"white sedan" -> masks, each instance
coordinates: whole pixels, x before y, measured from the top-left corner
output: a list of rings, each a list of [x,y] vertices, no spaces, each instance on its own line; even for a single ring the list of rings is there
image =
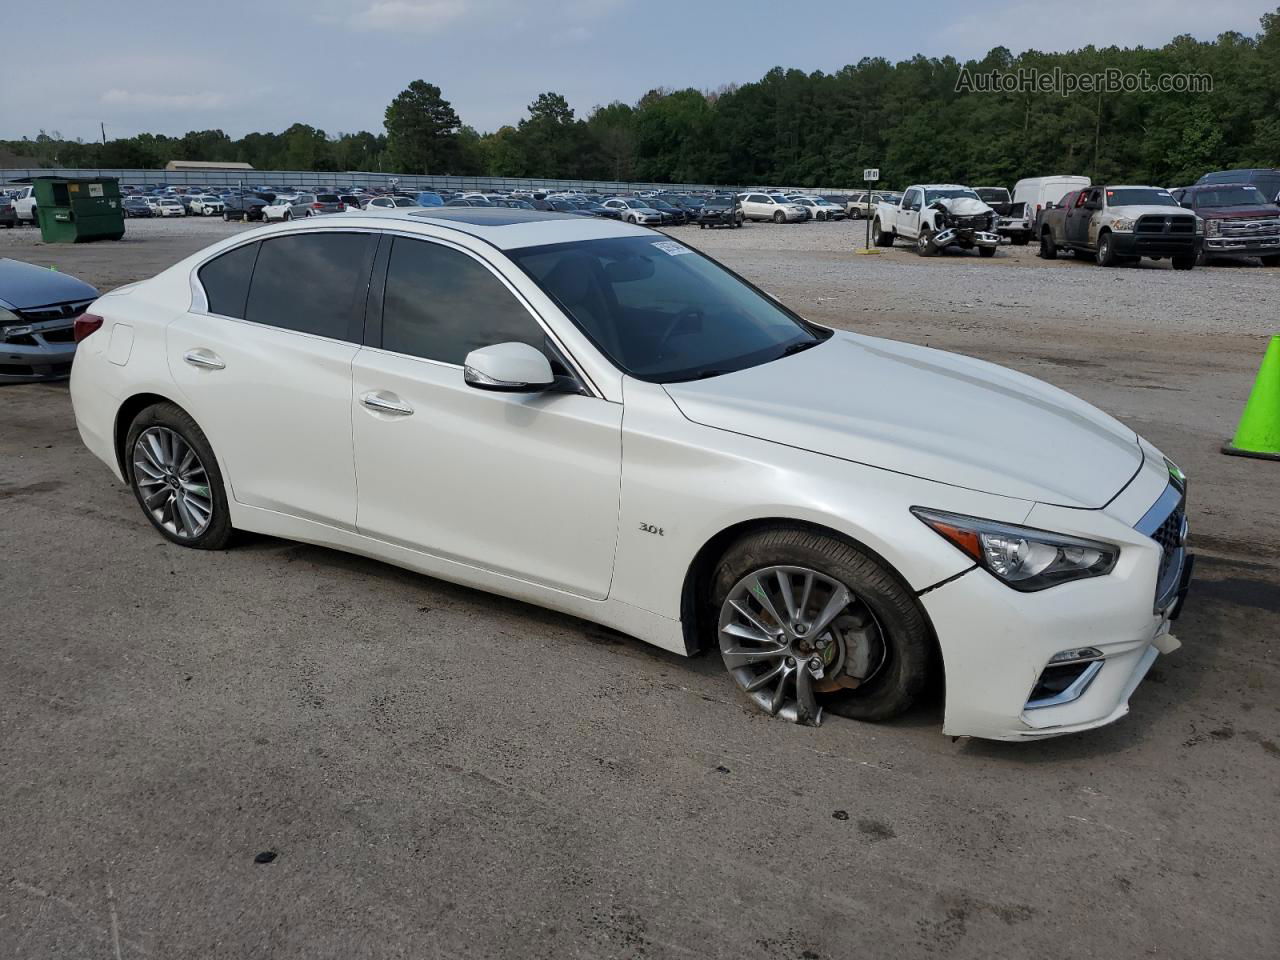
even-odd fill
[[[597,621],[682,655],[715,648],[742,696],[774,716],[816,725],[827,707],[856,720],[883,720],[907,710],[936,676],[946,686],[944,733],[1019,741],[1084,730],[1117,720],[1154,659],[1178,647],[1169,629],[1189,584],[1184,477],[1160,452],[1121,423],[1059,389],[984,361],[812,324],[691,248],[640,226],[535,211],[447,207],[319,219],[238,233],[147,280],[101,297],[79,320],[71,392],[82,441],[135,496],[144,517],[167,540],[192,548],[223,549],[237,529],[326,545]]]
[[[186,216],[186,211],[179,200],[168,197],[153,197],[146,200],[147,205],[152,209],[153,215],[166,217],[173,216]]]

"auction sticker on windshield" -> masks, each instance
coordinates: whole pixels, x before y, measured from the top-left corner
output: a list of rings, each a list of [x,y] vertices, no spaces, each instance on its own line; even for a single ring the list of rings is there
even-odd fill
[[[674,256],[691,253],[690,249],[674,241],[659,241],[652,243],[653,246],[662,250],[671,256]]]

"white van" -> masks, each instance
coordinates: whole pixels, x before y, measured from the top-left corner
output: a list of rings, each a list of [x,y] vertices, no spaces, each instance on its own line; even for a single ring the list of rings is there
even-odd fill
[[[1034,231],[1036,221],[1040,211],[1052,203],[1056,203],[1071,191],[1086,188],[1092,185],[1090,178],[1083,176],[1060,175],[1019,180],[1014,186],[1012,200],[1014,206],[1013,213],[1017,215],[1017,205],[1022,203],[1029,231]]]

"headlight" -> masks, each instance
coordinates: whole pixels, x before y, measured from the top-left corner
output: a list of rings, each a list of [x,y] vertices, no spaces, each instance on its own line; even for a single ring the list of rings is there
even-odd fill
[[[1201,228],[1205,234],[1209,236],[1218,236],[1221,232],[1221,220],[1211,220],[1203,221],[1197,220],[1197,232],[1201,232]]]
[[[1120,552],[1116,545],[988,520],[915,507],[912,513],[998,579],[1014,589],[1025,592],[1038,591],[1065,582],[1104,575],[1114,568]]]
[[[5,327],[11,324],[15,324],[23,322],[17,314],[4,307],[0,307],[0,328]]]
[[[1135,224],[1135,220],[1131,218],[1115,218],[1110,225],[1111,229],[1116,232],[1132,232]]]

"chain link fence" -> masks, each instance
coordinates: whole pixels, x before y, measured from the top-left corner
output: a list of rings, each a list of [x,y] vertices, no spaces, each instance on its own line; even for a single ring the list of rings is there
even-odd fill
[[[121,185],[154,186],[223,186],[251,188],[261,186],[298,188],[312,191],[320,187],[345,188],[349,186],[395,188],[404,191],[441,190],[509,193],[513,191],[578,191],[600,194],[623,194],[652,191],[685,192],[740,191],[748,189],[777,190],[828,195],[845,195],[856,192],[859,188],[820,186],[796,186],[760,184],[741,185],[572,180],[533,178],[467,177],[379,173],[360,171],[198,170],[21,168],[0,170],[0,184],[12,184],[43,176],[66,177],[112,177],[120,181]]]

